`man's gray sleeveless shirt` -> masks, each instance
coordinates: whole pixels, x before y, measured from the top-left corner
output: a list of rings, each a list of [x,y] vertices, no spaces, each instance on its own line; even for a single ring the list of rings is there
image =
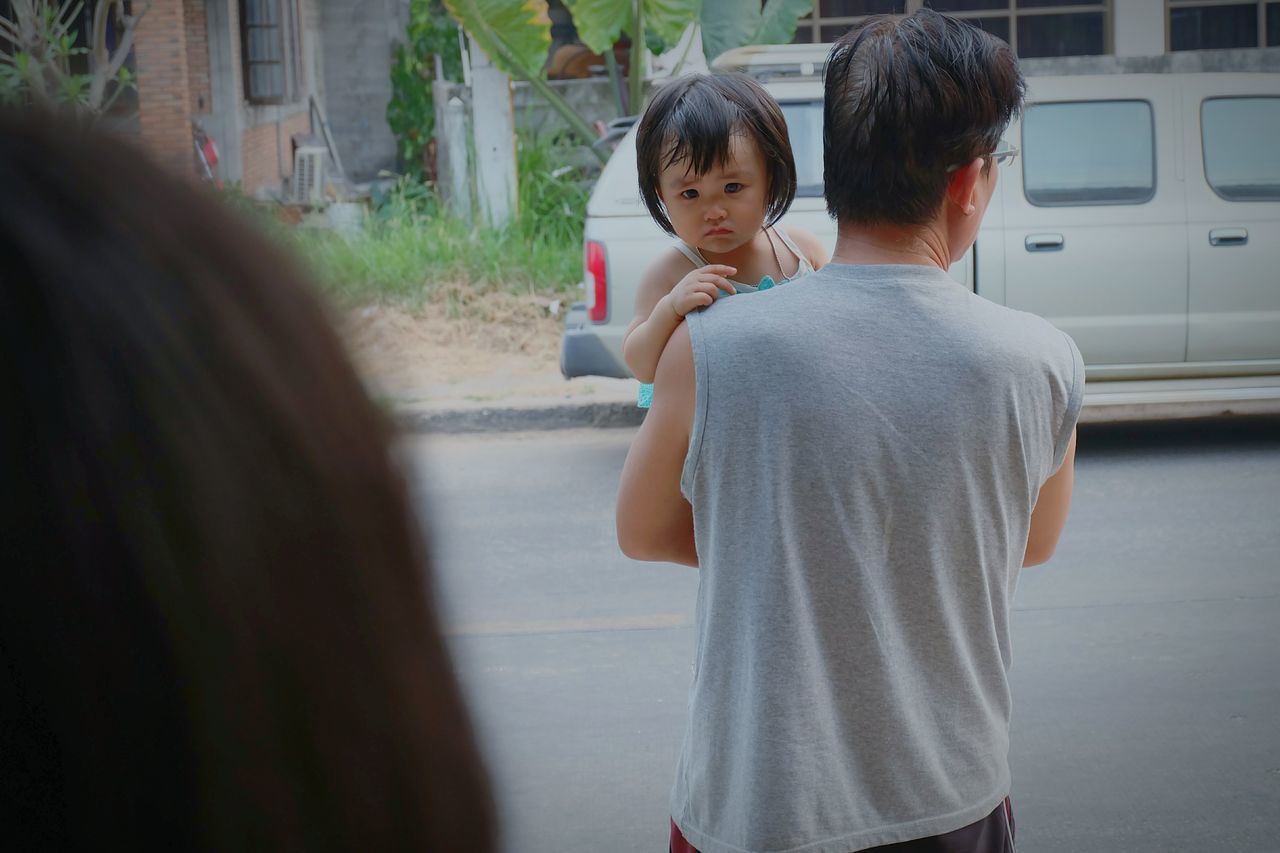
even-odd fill
[[[1083,399],[1083,365],[1073,341],[1044,320],[981,299],[934,267],[834,265],[774,290],[725,299],[688,317],[696,371],[697,409],[681,485],[692,506],[701,570],[689,722],[672,796],[672,815],[687,839],[703,853],[750,851],[840,853],[956,830],[989,814],[1009,791],[1009,613],[1038,489],[1061,464]]]

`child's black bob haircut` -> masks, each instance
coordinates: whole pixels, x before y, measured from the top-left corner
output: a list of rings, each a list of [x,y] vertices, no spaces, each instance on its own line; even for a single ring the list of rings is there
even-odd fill
[[[658,191],[660,173],[669,166],[686,161],[692,174],[703,175],[728,158],[732,135],[740,134],[754,142],[762,155],[768,179],[765,225],[772,225],[789,209],[796,192],[796,171],[786,123],[778,103],[753,79],[741,73],[689,74],[659,88],[640,121],[636,138],[639,191],[654,221],[670,235],[675,233]]]

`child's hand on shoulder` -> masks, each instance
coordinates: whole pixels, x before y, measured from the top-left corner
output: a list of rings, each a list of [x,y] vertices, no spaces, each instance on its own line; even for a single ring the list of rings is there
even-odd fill
[[[717,288],[731,295],[737,292],[735,287],[726,277],[737,272],[735,267],[718,264],[710,264],[694,270],[685,275],[672,289],[667,297],[668,303],[679,317],[684,317],[691,311],[708,306],[715,300]]]

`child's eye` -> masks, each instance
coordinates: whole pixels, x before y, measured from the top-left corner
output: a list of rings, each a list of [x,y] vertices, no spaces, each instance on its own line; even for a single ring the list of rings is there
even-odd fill
[[[698,198],[698,191],[693,189],[688,189],[680,192],[680,197],[687,200],[692,200]]]
[[[725,185],[725,191],[731,194],[739,192],[743,187],[742,183],[732,182]]]

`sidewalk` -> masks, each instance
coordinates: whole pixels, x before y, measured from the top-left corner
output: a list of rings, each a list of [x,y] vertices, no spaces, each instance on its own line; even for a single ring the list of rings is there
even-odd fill
[[[386,305],[367,306],[345,315],[342,326],[345,341],[372,396],[392,411],[403,430],[411,432],[497,432],[639,425],[644,412],[636,407],[637,381],[585,376],[568,381],[559,373],[559,349],[563,320],[549,317],[544,307],[516,298],[490,299],[483,305],[488,316],[450,319],[439,305],[413,311]]]
[[[626,427],[639,425],[644,413],[636,405],[638,383],[634,380],[588,377],[565,380],[553,366],[545,371],[499,370],[490,374],[447,383],[439,383],[415,389],[413,399],[389,397],[401,427],[410,432],[462,433],[480,432],[532,431],[586,427]]]

